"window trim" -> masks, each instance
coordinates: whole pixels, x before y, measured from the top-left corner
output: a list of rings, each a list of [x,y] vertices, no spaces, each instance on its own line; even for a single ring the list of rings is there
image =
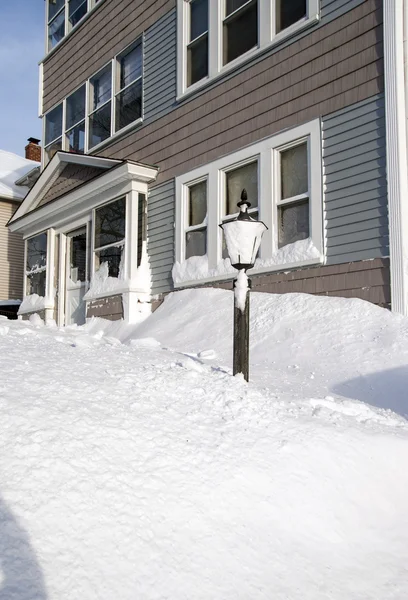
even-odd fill
[[[324,261],[322,158],[320,118],[299,126],[282,132],[196,169],[176,178],[176,220],[175,243],[175,262],[185,263],[185,234],[187,189],[191,185],[207,177],[207,195],[209,199],[207,207],[207,254],[209,271],[216,269],[222,258],[222,232],[218,226],[224,219],[223,208],[225,189],[223,182],[223,173],[258,159],[258,207],[259,217],[269,228],[264,234],[259,258],[269,260],[278,250],[278,219],[280,168],[280,152],[292,146],[298,145],[308,139],[309,183],[310,238],[321,256],[311,259],[306,259],[296,263],[286,263],[253,269],[253,273],[264,273],[313,264],[318,264]],[[200,279],[200,283],[215,281],[233,277],[223,274]],[[184,281],[176,286],[181,287],[191,285],[193,281]]]
[[[208,31],[208,76],[187,87],[187,47],[189,43],[189,14],[188,5],[192,0],[177,0],[177,101],[182,99],[221,77],[241,65],[247,62],[265,50],[273,47],[302,30],[316,23],[320,18],[320,0],[307,0],[307,16],[282,31],[275,33],[276,9],[276,0],[258,0],[258,46],[248,51],[227,64],[223,65],[223,25],[225,10],[225,0],[209,0]]]
[[[69,145],[67,141],[67,133],[77,125],[83,122],[81,121],[67,130],[66,125],[66,106],[68,98],[78,91],[81,87],[85,86],[85,131],[84,150],[83,154],[92,154],[116,139],[121,137],[143,122],[144,114],[144,34],[141,34],[138,38],[129,44],[102,66],[69,94],[45,112],[42,116],[43,139],[45,140],[46,122],[46,116],[59,106],[62,105],[62,135],[45,146],[42,155],[42,170],[48,162],[46,149],[53,143],[61,138],[61,150],[69,152]],[[140,79],[142,83],[141,117],[130,123],[124,127],[116,131],[115,115],[116,105],[116,99],[119,94]],[[125,54],[137,45],[140,45],[141,49],[142,65],[142,74],[124,88],[116,90],[119,85],[119,73],[118,62],[121,56]],[[107,104],[111,101],[111,135],[104,140],[93,146],[89,146],[89,130],[90,116]],[[110,66],[111,70],[111,92],[110,99],[96,109],[91,111],[92,87],[91,80],[104,70]],[[99,3],[104,0],[99,0]]]

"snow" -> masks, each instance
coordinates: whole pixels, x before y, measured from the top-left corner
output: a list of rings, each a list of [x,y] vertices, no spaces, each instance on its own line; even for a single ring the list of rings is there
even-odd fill
[[[251,383],[231,376],[233,293],[222,290],[188,290],[170,295],[159,309],[138,327],[94,319],[82,327],[44,326],[40,320],[29,322],[0,320],[0,348],[2,360],[0,463],[0,599],[17,600],[193,599],[362,600],[404,600],[408,584],[406,550],[408,543],[408,398],[408,320],[358,300],[306,296],[301,294],[275,295],[251,293]]]
[[[100,297],[117,292],[122,292],[128,290],[146,290],[150,289],[150,269],[147,256],[143,255],[140,265],[136,271],[136,275],[133,279],[123,278],[123,255],[122,258],[119,273],[119,277],[113,277],[109,276],[109,266],[108,262],[103,262],[93,276],[92,276],[89,289],[84,296],[84,299],[87,300]]]
[[[248,284],[248,277],[243,269],[238,272],[237,279],[235,283],[234,292],[235,296],[235,300],[237,308],[241,310],[241,312],[245,312],[245,308],[248,289],[249,289]]]
[[[4,197],[12,199],[22,200],[30,189],[25,186],[16,186],[15,182],[34,168],[39,166],[38,162],[32,161],[19,156],[13,153],[2,150],[0,150],[0,198]]]
[[[37,294],[30,294],[32,295],[25,296],[20,306],[19,310],[19,314],[23,314],[28,312],[39,311],[43,310],[45,307],[45,297],[41,296]]]
[[[219,262],[216,268],[210,268],[207,255],[191,257],[182,262],[176,262],[173,267],[172,274],[173,280],[176,285],[184,283],[228,275],[236,275],[237,271],[232,266],[229,258],[223,259]],[[307,238],[287,245],[274,252],[270,258],[257,258],[253,270],[249,271],[250,276],[254,271],[256,271],[276,266],[277,267],[288,268],[292,265],[315,259],[317,264],[320,261],[321,253],[313,243],[312,238]]]

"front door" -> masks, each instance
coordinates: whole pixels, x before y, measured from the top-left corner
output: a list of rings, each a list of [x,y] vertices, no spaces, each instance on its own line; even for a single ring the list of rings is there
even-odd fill
[[[85,323],[85,316],[86,304],[83,297],[87,290],[87,228],[83,227],[67,234],[66,238],[67,242],[66,263],[66,291],[65,314],[65,324],[68,325],[74,324],[81,325]]]

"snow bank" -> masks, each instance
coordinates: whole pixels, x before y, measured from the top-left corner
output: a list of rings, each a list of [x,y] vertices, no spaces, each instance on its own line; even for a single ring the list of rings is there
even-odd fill
[[[405,556],[408,543],[408,421],[402,416],[407,396],[408,320],[360,301],[310,297],[299,294],[283,296],[252,294],[251,383],[231,375],[233,293],[220,290],[189,291],[174,294],[138,328],[94,319],[87,326],[58,329],[35,323],[4,321],[0,328],[2,367],[0,461],[0,596],[8,600],[135,599],[195,599],[360,600],[364,599],[403,600],[408,588],[408,573]],[[359,377],[388,380],[378,408],[372,391],[369,404],[353,400],[349,390],[370,390],[359,380],[348,389],[347,384]],[[399,414],[385,409],[394,401]]]
[[[20,200],[24,198],[30,188],[23,186],[16,186],[15,182],[34,168],[39,166],[38,162],[32,161],[19,156],[13,153],[2,150],[0,150],[0,198],[3,197]]]

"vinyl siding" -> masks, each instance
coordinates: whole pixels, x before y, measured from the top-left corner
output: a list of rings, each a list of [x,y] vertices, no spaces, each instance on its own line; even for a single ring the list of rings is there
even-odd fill
[[[148,203],[147,233],[148,239],[148,253],[150,264],[152,283],[152,294],[155,295],[172,290],[172,278],[171,273],[174,261],[174,232],[175,210],[175,183],[173,179],[161,185],[153,187],[149,190]]]
[[[0,200],[0,300],[15,299],[22,299],[23,291],[24,244],[21,234],[16,233],[11,233],[6,226],[7,223],[17,208],[18,204],[7,201]]]
[[[323,166],[326,230],[326,246],[327,264],[336,264],[345,262],[384,257],[389,256],[389,240],[386,186],[386,161],[384,99],[382,94],[369,99],[325,117],[322,121],[323,149]]]

